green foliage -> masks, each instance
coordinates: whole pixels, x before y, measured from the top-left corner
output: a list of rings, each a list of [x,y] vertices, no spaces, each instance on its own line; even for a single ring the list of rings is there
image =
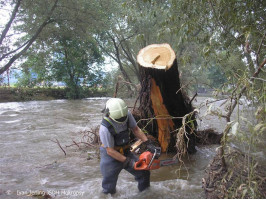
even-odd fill
[[[24,70],[22,74],[22,76],[16,75],[16,76],[18,79],[17,84],[16,82],[15,86],[27,87],[31,88],[35,86],[36,85],[36,81],[32,76],[31,72],[27,70]]]
[[[67,1],[55,0],[33,1],[29,0],[22,1],[13,24],[12,29],[19,33],[19,37],[15,37],[15,42],[9,44],[22,48],[23,44],[27,44],[29,39],[33,36],[44,21],[48,19],[46,26],[45,26],[34,40],[35,42],[31,49],[25,55],[23,62],[20,66],[22,71],[19,75],[18,85],[23,86],[32,87],[38,84],[50,85],[54,81],[64,80],[71,90],[69,97],[76,98],[82,98],[81,92],[82,90],[78,80],[82,80],[84,85],[89,86],[99,84],[103,79],[104,74],[98,66],[91,66],[96,63],[100,63],[102,60],[98,47],[93,43],[92,36],[96,30],[105,26],[105,23],[101,20],[103,13],[100,9],[100,5],[98,1],[77,1],[71,0]],[[55,57],[62,53],[59,47],[63,45],[66,40],[72,41],[74,47],[68,52],[71,56],[66,59],[68,63],[64,65],[62,60],[59,55],[57,62]],[[55,6],[53,12],[48,12]],[[8,49],[1,46],[1,50]],[[60,67],[60,69],[55,69],[55,66]],[[6,3],[15,5],[10,2]],[[67,70],[63,70],[66,66]],[[6,54],[6,51],[1,52]],[[69,72],[66,75],[65,71]],[[8,39],[6,37],[5,43]],[[86,70],[86,64],[88,65]],[[76,72],[70,72],[71,70]]]
[[[52,85],[53,78],[47,67],[49,63],[50,58],[49,51],[40,50],[37,48],[41,48],[40,46],[36,45],[34,45],[32,49],[25,55],[27,55],[27,59],[20,65],[21,69],[21,71],[20,72],[16,74],[18,81],[15,86],[21,87],[19,86],[26,87],[33,87],[37,85],[50,86]]]
[[[217,66],[213,66],[208,68],[207,76],[210,81],[210,85],[211,85],[215,88],[220,88],[227,80],[225,74],[223,74],[222,70]]]
[[[4,78],[1,74],[0,76],[0,85],[2,85],[4,80]]]
[[[57,81],[62,81],[66,84],[69,89],[68,96],[75,99],[82,97],[82,91],[81,82],[86,85],[90,86],[99,82],[104,73],[99,73],[99,68],[92,66],[102,61],[101,55],[92,40],[82,41],[70,38],[63,38],[58,42],[57,47],[54,51],[53,61],[51,64],[51,72]]]
[[[133,85],[139,83],[139,72],[136,57],[140,49],[152,43],[169,43],[175,51],[181,78],[183,85],[193,95],[198,88],[215,88],[217,93],[230,94],[229,104],[224,112],[235,110],[233,102],[236,102],[237,120],[231,121],[232,135],[242,148],[250,153],[254,152],[265,130],[266,101],[265,82],[265,67],[262,67],[258,76],[251,78],[262,64],[265,58],[265,4],[263,0],[187,0],[142,0],[138,1],[132,0],[125,1],[121,0],[78,0],[59,0],[53,13],[48,12],[56,1],[52,0],[23,0],[12,27],[20,35],[14,42],[8,36],[1,46],[0,51],[1,55],[12,50],[11,46],[20,47],[34,35],[47,16],[51,16],[45,27],[34,41],[31,49],[23,55],[23,63],[19,66],[23,70],[17,85],[30,87],[43,83],[48,85],[55,81],[63,81],[67,86],[68,98],[83,98],[89,89],[95,94],[100,91],[108,91],[112,94],[114,85],[119,78],[128,84],[123,84],[123,89],[134,88]],[[113,60],[118,67],[118,71],[113,71],[108,74],[100,67],[104,56]],[[244,105],[249,109],[245,113],[240,109],[243,98],[247,100]],[[254,193],[253,184],[246,187],[245,193]],[[212,112],[223,116],[222,110]],[[253,169],[255,163],[250,163],[249,169]],[[13,6],[14,1],[7,1]],[[247,118],[246,113],[252,115]],[[250,176],[250,184],[253,176]]]
[[[228,7],[228,1],[223,0],[207,1],[183,1],[179,0],[155,1],[112,1],[89,1],[84,0],[78,1],[71,0],[67,1],[59,0],[48,24],[41,32],[28,57],[31,61],[30,66],[37,65],[43,67],[38,67],[33,70],[38,74],[37,83],[43,79],[50,81],[49,70],[46,70],[48,55],[53,53],[55,46],[62,36],[68,38],[74,38],[78,36],[78,40],[83,41],[88,37],[95,37],[105,56],[111,57],[120,66],[119,70],[124,78],[128,82],[138,83],[139,77],[136,56],[139,50],[150,43],[169,43],[176,52],[182,80],[190,89],[195,90],[200,85],[207,85],[215,83],[210,78],[211,74],[208,69],[212,66],[219,68],[218,74],[225,74],[231,85],[235,84],[239,71],[247,66],[251,76],[262,61],[265,50],[262,39],[265,31],[263,17],[264,8],[262,0],[241,1],[233,0]],[[18,46],[22,44],[34,34],[39,26],[47,16],[49,11],[56,1],[52,0],[36,1],[24,0],[14,21],[18,22],[13,28],[22,35],[14,44]],[[38,55],[38,59],[30,58]]]

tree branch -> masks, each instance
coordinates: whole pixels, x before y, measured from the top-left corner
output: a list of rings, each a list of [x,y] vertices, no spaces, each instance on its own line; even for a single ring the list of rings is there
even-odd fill
[[[102,44],[101,45],[97,38],[95,38],[95,40],[102,50],[109,56],[118,63],[118,60],[114,57],[116,56],[114,56],[110,53],[109,52],[106,48],[104,48]]]
[[[128,39],[134,36],[135,34],[132,35],[126,38],[123,38],[120,42],[121,47],[126,56],[126,57],[132,65],[134,69],[135,70],[131,70],[137,75],[138,80],[140,81],[140,76],[138,72],[135,59],[134,59],[130,50],[128,47],[127,43],[124,42]],[[124,47],[123,43],[125,43],[125,45]]]
[[[265,32],[259,45],[258,49],[256,53],[256,60],[257,66],[259,66],[259,62],[258,59],[261,49],[263,42],[265,38],[266,32]]]
[[[126,81],[130,82],[131,84],[132,82],[124,69],[121,61],[120,56],[119,49],[114,37],[111,37],[113,36],[109,33],[107,33],[110,38],[112,41],[116,51],[116,56],[118,63],[120,69]]]
[[[58,140],[57,138],[56,141],[52,140],[49,141],[51,141],[57,144],[58,144],[58,145],[65,155],[66,157],[66,152],[65,151]]]
[[[245,91],[247,87],[248,86],[243,86],[245,87],[242,87],[236,98],[231,106],[230,105],[230,109],[226,115],[222,116],[222,117],[226,118],[227,122],[230,122],[230,118],[236,106],[238,101],[236,99],[240,99]],[[254,78],[256,78],[262,69],[265,65],[266,63],[266,59],[264,59],[264,60],[260,65],[260,66],[250,79],[251,82],[252,80],[253,82]]]
[[[42,31],[45,26],[50,23],[54,21],[52,19],[51,21],[51,16],[56,7],[59,0],[56,0],[53,6],[47,16],[43,23],[41,25],[37,30],[30,40],[29,41],[27,45],[19,52],[12,57],[7,64],[0,68],[0,75],[2,74],[11,67],[11,66],[19,57],[25,53],[32,44],[37,38]]]
[[[6,36],[6,35],[10,28],[12,23],[15,18],[17,13],[22,0],[18,0],[12,12],[12,14],[9,21],[6,25],[3,31],[2,32],[0,39],[0,45],[1,45],[3,41]]]
[[[8,56],[14,53],[20,49],[22,48],[29,43],[29,40],[27,41],[22,45],[16,49],[9,52],[3,55],[2,56],[0,59],[0,61],[7,57]]]

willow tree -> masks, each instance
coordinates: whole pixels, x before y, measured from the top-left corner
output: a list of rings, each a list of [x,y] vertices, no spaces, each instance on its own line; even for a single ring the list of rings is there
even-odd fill
[[[10,13],[10,18],[3,29],[1,30],[0,41],[0,59],[1,63],[0,68],[0,74],[2,74],[10,68],[15,62],[17,60],[21,58],[25,58],[25,54],[34,47],[37,52],[46,50],[57,43],[56,38],[66,34],[68,37],[77,36],[80,38],[86,38],[90,35],[94,35],[97,30],[105,27],[105,23],[101,20],[103,11],[100,8],[98,1],[90,1],[90,2],[83,0],[78,1],[72,0],[37,0],[33,1],[29,0],[9,0],[0,4],[0,10],[2,5],[9,6],[13,6],[13,10]],[[15,33],[17,37],[12,37]]]
[[[10,35],[13,35],[11,30],[17,20],[18,21],[22,20],[26,13],[22,13],[27,9],[22,10],[21,7],[26,6],[30,7],[27,3],[31,3],[31,7],[36,7],[36,4],[32,5],[32,2],[17,0],[14,7],[10,18],[6,24],[4,29],[2,31],[0,39],[0,45],[1,49],[0,54],[0,60],[3,64],[0,67],[0,74],[2,74],[10,68],[14,62],[20,58],[29,49],[39,36],[42,31],[51,23],[53,22],[52,17],[55,9],[57,8],[59,0],[55,0],[50,4],[41,5],[46,8],[44,15],[40,21],[40,23],[36,23],[37,19],[30,22],[34,27],[33,32],[25,37],[27,41],[18,41],[21,39],[20,35],[16,44],[17,48],[11,47],[13,42],[14,38],[10,38]],[[11,0],[9,3],[12,4]],[[18,17],[16,17],[19,16],[19,20]]]

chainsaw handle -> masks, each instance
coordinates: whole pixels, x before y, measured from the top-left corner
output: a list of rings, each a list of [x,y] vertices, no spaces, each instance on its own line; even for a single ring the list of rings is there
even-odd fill
[[[134,169],[137,170],[149,170],[148,167],[149,166],[146,162],[146,159],[144,158],[142,159],[138,160],[140,161],[135,162]]]
[[[139,158],[139,161],[135,162],[134,169],[137,170],[151,170],[160,168],[160,160],[157,159],[153,159],[155,158],[154,154],[153,154],[150,152],[145,152],[141,154]]]

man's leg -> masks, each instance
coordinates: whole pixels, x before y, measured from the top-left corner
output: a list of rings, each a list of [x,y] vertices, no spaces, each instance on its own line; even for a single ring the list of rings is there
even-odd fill
[[[150,171],[148,170],[135,170],[131,168],[127,168],[124,170],[126,170],[130,173],[135,176],[135,179],[138,183],[138,187],[139,191],[142,191],[146,189],[150,186]],[[128,156],[135,160],[136,161],[139,159],[133,154],[131,152]]]
[[[105,148],[101,147],[100,149],[101,157],[100,166],[101,172],[103,176],[102,186],[103,188],[103,193],[107,194],[108,193],[114,194],[116,191],[116,186],[118,178],[118,176],[122,169],[122,163],[114,159],[108,155]]]

